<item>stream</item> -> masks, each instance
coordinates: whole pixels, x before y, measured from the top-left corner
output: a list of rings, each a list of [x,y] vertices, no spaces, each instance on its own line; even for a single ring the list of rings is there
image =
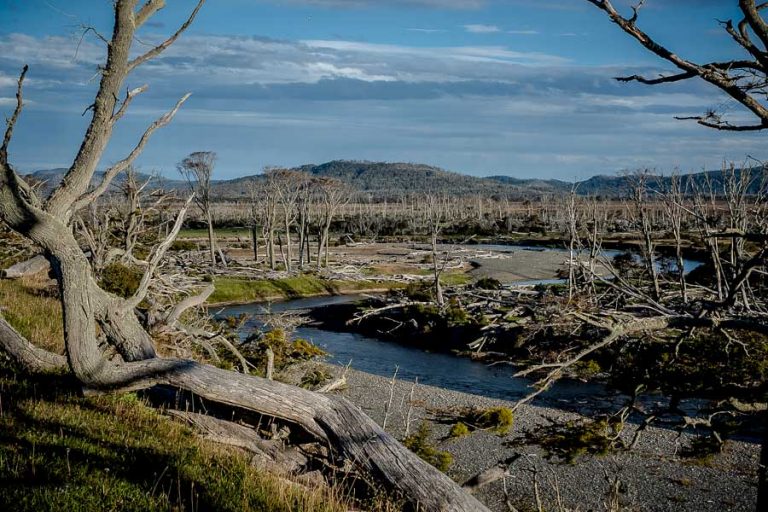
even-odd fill
[[[490,365],[464,357],[443,353],[434,353],[410,346],[406,339],[399,342],[386,341],[356,333],[331,331],[308,326],[299,326],[294,336],[309,340],[328,352],[327,362],[343,366],[351,363],[351,367],[360,371],[391,378],[397,368],[397,379],[411,381],[418,379],[419,383],[447,389],[499,399],[515,401],[530,393],[532,380],[514,377],[515,368],[507,364]],[[549,391],[536,398],[536,403],[568,409],[614,410],[622,405],[626,397],[602,384],[561,378]],[[263,326],[257,317],[268,312],[300,311],[328,305],[347,303],[362,300],[361,296],[347,295],[289,300],[268,305],[257,303],[222,307],[211,312],[217,319],[244,314],[249,318],[241,327],[239,333],[242,339]],[[486,244],[472,246],[473,249],[506,252],[517,250],[543,250],[540,248]],[[661,395],[645,398],[646,405],[667,401]],[[702,263],[686,259],[686,270],[689,271]],[[556,282],[561,280],[548,279],[516,284],[532,284]],[[604,254],[610,258],[622,251],[605,250]]]

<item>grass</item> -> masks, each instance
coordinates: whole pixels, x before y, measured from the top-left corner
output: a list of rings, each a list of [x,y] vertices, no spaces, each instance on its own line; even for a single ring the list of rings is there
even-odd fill
[[[230,227],[226,228],[214,228],[214,235],[218,241],[218,239],[227,238],[241,238],[250,239],[251,235],[251,232],[249,228],[241,227]],[[198,229],[182,229],[176,239],[190,239],[205,238],[207,241],[208,233],[207,228],[202,228]]]
[[[209,303],[240,302],[255,302],[273,299],[290,299],[322,295],[328,295],[390,287],[392,283],[382,283],[369,280],[354,281],[332,280],[326,280],[310,274],[305,274],[297,276],[279,279],[259,279],[253,280],[238,278],[215,278],[215,291],[208,300]]]
[[[51,287],[44,280],[31,278],[18,280],[0,280],[0,305],[3,317],[22,335],[42,348],[59,353],[63,352],[64,342],[62,310],[58,297],[58,291],[55,286]]]
[[[42,376],[34,378],[18,373],[0,352],[0,510],[31,511],[45,510],[108,511],[272,511],[340,512],[354,508],[339,487],[297,485],[285,476],[257,469],[245,452],[202,440],[189,428],[151,408],[134,394],[84,397],[70,376]],[[0,280],[0,305],[4,317],[32,341],[48,349],[61,351],[63,347],[62,314],[55,290],[42,281],[26,280],[12,281]],[[375,510],[395,510],[394,505],[383,497],[374,496],[365,506]]]
[[[189,510],[245,511],[343,511],[349,508],[326,487],[310,488],[297,485],[285,478],[258,470],[249,464],[249,458],[242,452],[200,440],[191,430],[148,407],[133,394],[82,398],[71,383],[61,378],[24,379],[6,367],[0,369],[0,391],[3,405],[0,426],[0,510],[152,511]]]

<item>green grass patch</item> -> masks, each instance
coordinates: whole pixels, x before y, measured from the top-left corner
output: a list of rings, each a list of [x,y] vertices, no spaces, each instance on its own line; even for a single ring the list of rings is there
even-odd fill
[[[296,276],[279,279],[258,279],[252,280],[237,278],[228,278],[224,277],[214,279],[215,291],[208,300],[209,303],[238,302],[255,302],[273,299],[291,299],[322,295],[328,295],[383,288],[392,288],[391,283],[366,280],[358,281],[326,280],[310,274]]]
[[[4,411],[0,418],[0,482],[0,510],[155,511],[185,510],[250,511],[341,511],[349,509],[326,487],[312,489],[295,485],[287,480],[254,468],[244,453],[200,440],[190,429],[150,408],[134,395],[83,398],[78,396],[73,385],[60,379],[26,380],[5,368],[0,370],[0,388],[3,398]]]
[[[64,346],[63,321],[62,310],[58,297],[58,287],[50,286],[45,279],[26,278],[18,280],[0,280],[0,305],[2,309],[1,313],[8,323],[23,336],[37,345],[47,350],[62,353]]]

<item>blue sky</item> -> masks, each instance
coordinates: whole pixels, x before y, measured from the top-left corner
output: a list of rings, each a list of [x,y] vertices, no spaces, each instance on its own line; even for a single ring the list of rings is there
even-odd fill
[[[677,167],[687,172],[718,167],[724,159],[741,161],[748,155],[765,159],[765,134],[721,133],[672,118],[676,115],[696,115],[716,106],[738,120],[744,115],[740,107],[707,85],[697,81],[655,87],[616,83],[611,77],[623,74],[662,72],[671,69],[625,36],[586,0],[288,0],[208,0],[192,28],[169,50],[128,78],[126,86],[150,85],[121,122],[101,164],[106,165],[126,155],[145,127],[187,91],[193,94],[171,125],[157,132],[137,163],[143,170],[173,175],[175,163],[192,151],[210,150],[218,152],[217,176],[223,179],[257,172],[265,165],[291,166],[340,159],[420,162],[470,174],[572,179],[646,166],[666,173]],[[16,77],[23,63],[30,64],[25,97],[28,101],[11,148],[13,164],[25,171],[70,165],[88,120],[80,114],[90,103],[97,81],[94,76],[105,55],[104,45],[90,33],[81,39],[82,25],[91,25],[108,35],[111,28],[110,0],[0,0],[0,110],[11,111]],[[710,61],[742,56],[715,20],[739,17],[735,0],[647,0],[638,24],[684,57]],[[141,31],[136,51],[171,34],[196,3],[192,0],[168,0],[168,6]],[[627,0],[615,0],[616,5],[626,9]]]

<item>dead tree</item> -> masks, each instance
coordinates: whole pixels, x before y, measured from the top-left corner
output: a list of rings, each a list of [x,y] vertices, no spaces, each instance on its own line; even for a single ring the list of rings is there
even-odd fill
[[[318,245],[317,262],[317,269],[321,269],[321,263],[324,258],[324,265],[327,269],[329,265],[329,234],[331,225],[336,214],[341,206],[349,202],[350,198],[350,194],[348,189],[343,182],[332,178],[323,178],[316,181],[316,186],[319,191],[319,199],[322,213],[322,223],[320,227],[320,240]]]
[[[640,0],[632,9],[632,15],[628,17],[621,16],[610,0],[586,0],[606,13],[609,19],[648,50],[676,67],[678,72],[657,77],[645,77],[637,75],[617,77],[620,82],[634,81],[649,85],[670,83],[699,78],[719,89],[744,107],[757,121],[753,124],[734,124],[725,119],[723,114],[713,109],[699,116],[677,118],[693,120],[706,127],[728,131],[754,131],[768,129],[768,109],[765,104],[768,80],[768,25],[760,13],[768,4],[758,3],[754,0],[738,0],[738,5],[744,17],[735,24],[732,19],[718,22],[740,49],[747,54],[749,58],[698,63],[683,57],[658,42],[637,26],[639,11],[645,0]]]
[[[631,196],[631,207],[630,211],[642,235],[642,251],[644,263],[653,288],[653,296],[655,300],[659,299],[661,293],[659,281],[658,271],[656,267],[655,250],[653,239],[653,229],[649,215],[648,192],[648,181],[649,173],[646,171],[639,171],[627,176],[629,181]]]
[[[675,242],[675,252],[677,271],[677,275],[680,288],[680,295],[684,303],[688,301],[687,286],[685,276],[685,269],[682,245],[683,221],[686,216],[686,208],[684,204],[686,199],[686,194],[681,181],[683,181],[678,173],[673,173],[670,177],[668,184],[661,192],[665,215]]]
[[[186,180],[191,191],[194,195],[196,204],[204,218],[207,226],[211,266],[215,267],[217,247],[215,240],[211,204],[211,180],[216,157],[216,153],[209,151],[192,153],[181,161],[177,166],[178,171]],[[226,266],[226,262],[222,253],[220,253],[222,265]]]
[[[297,206],[299,199],[308,177],[306,173],[284,169],[271,169],[266,172],[267,178],[270,182],[274,184],[273,190],[280,205],[282,213],[283,228],[286,236],[286,252],[284,260],[285,271],[292,271],[292,262],[293,256],[291,234],[291,228],[297,220]]]
[[[461,490],[456,483],[406,449],[357,408],[342,398],[321,395],[272,381],[227,371],[190,360],[158,357],[152,338],[140,323],[134,309],[147,295],[153,274],[178,231],[189,203],[181,210],[168,237],[154,249],[135,295],[125,300],[110,294],[98,286],[89,261],[74,236],[71,223],[77,212],[103,194],[118,173],[133,162],[156,129],[168,123],[189,95],[184,95],[174,108],[151,125],[128,156],[106,172],[101,183],[89,191],[90,183],[115,126],[133,100],[145,87],[130,91],[119,101],[126,77],[139,66],[164,52],[190,24],[205,1],[201,0],[181,27],[165,41],[139,54],[131,51],[137,32],[165,3],[161,0],[115,0],[114,23],[96,97],[90,110],[90,122],[76,156],[62,181],[44,202],[14,170],[8,158],[8,148],[23,105],[22,95],[26,66],[18,81],[16,106],[8,121],[0,150],[0,221],[39,246],[49,260],[59,288],[63,315],[66,360],[41,350],[0,321],[0,346],[28,370],[39,371],[68,369],[84,388],[110,392],[139,389],[160,384],[195,394],[205,400],[287,420],[332,447],[339,456],[375,478],[391,492],[402,497],[414,506],[429,510],[462,511],[486,510],[479,502]],[[114,348],[118,355],[112,358],[102,349],[104,343]]]
[[[449,202],[447,197],[430,194],[424,198],[423,204],[424,208],[423,216],[429,237],[430,241],[432,265],[434,284],[435,303],[442,308],[445,302],[441,282],[441,275],[445,269],[445,264],[438,251],[438,238],[446,224],[449,213]]]

